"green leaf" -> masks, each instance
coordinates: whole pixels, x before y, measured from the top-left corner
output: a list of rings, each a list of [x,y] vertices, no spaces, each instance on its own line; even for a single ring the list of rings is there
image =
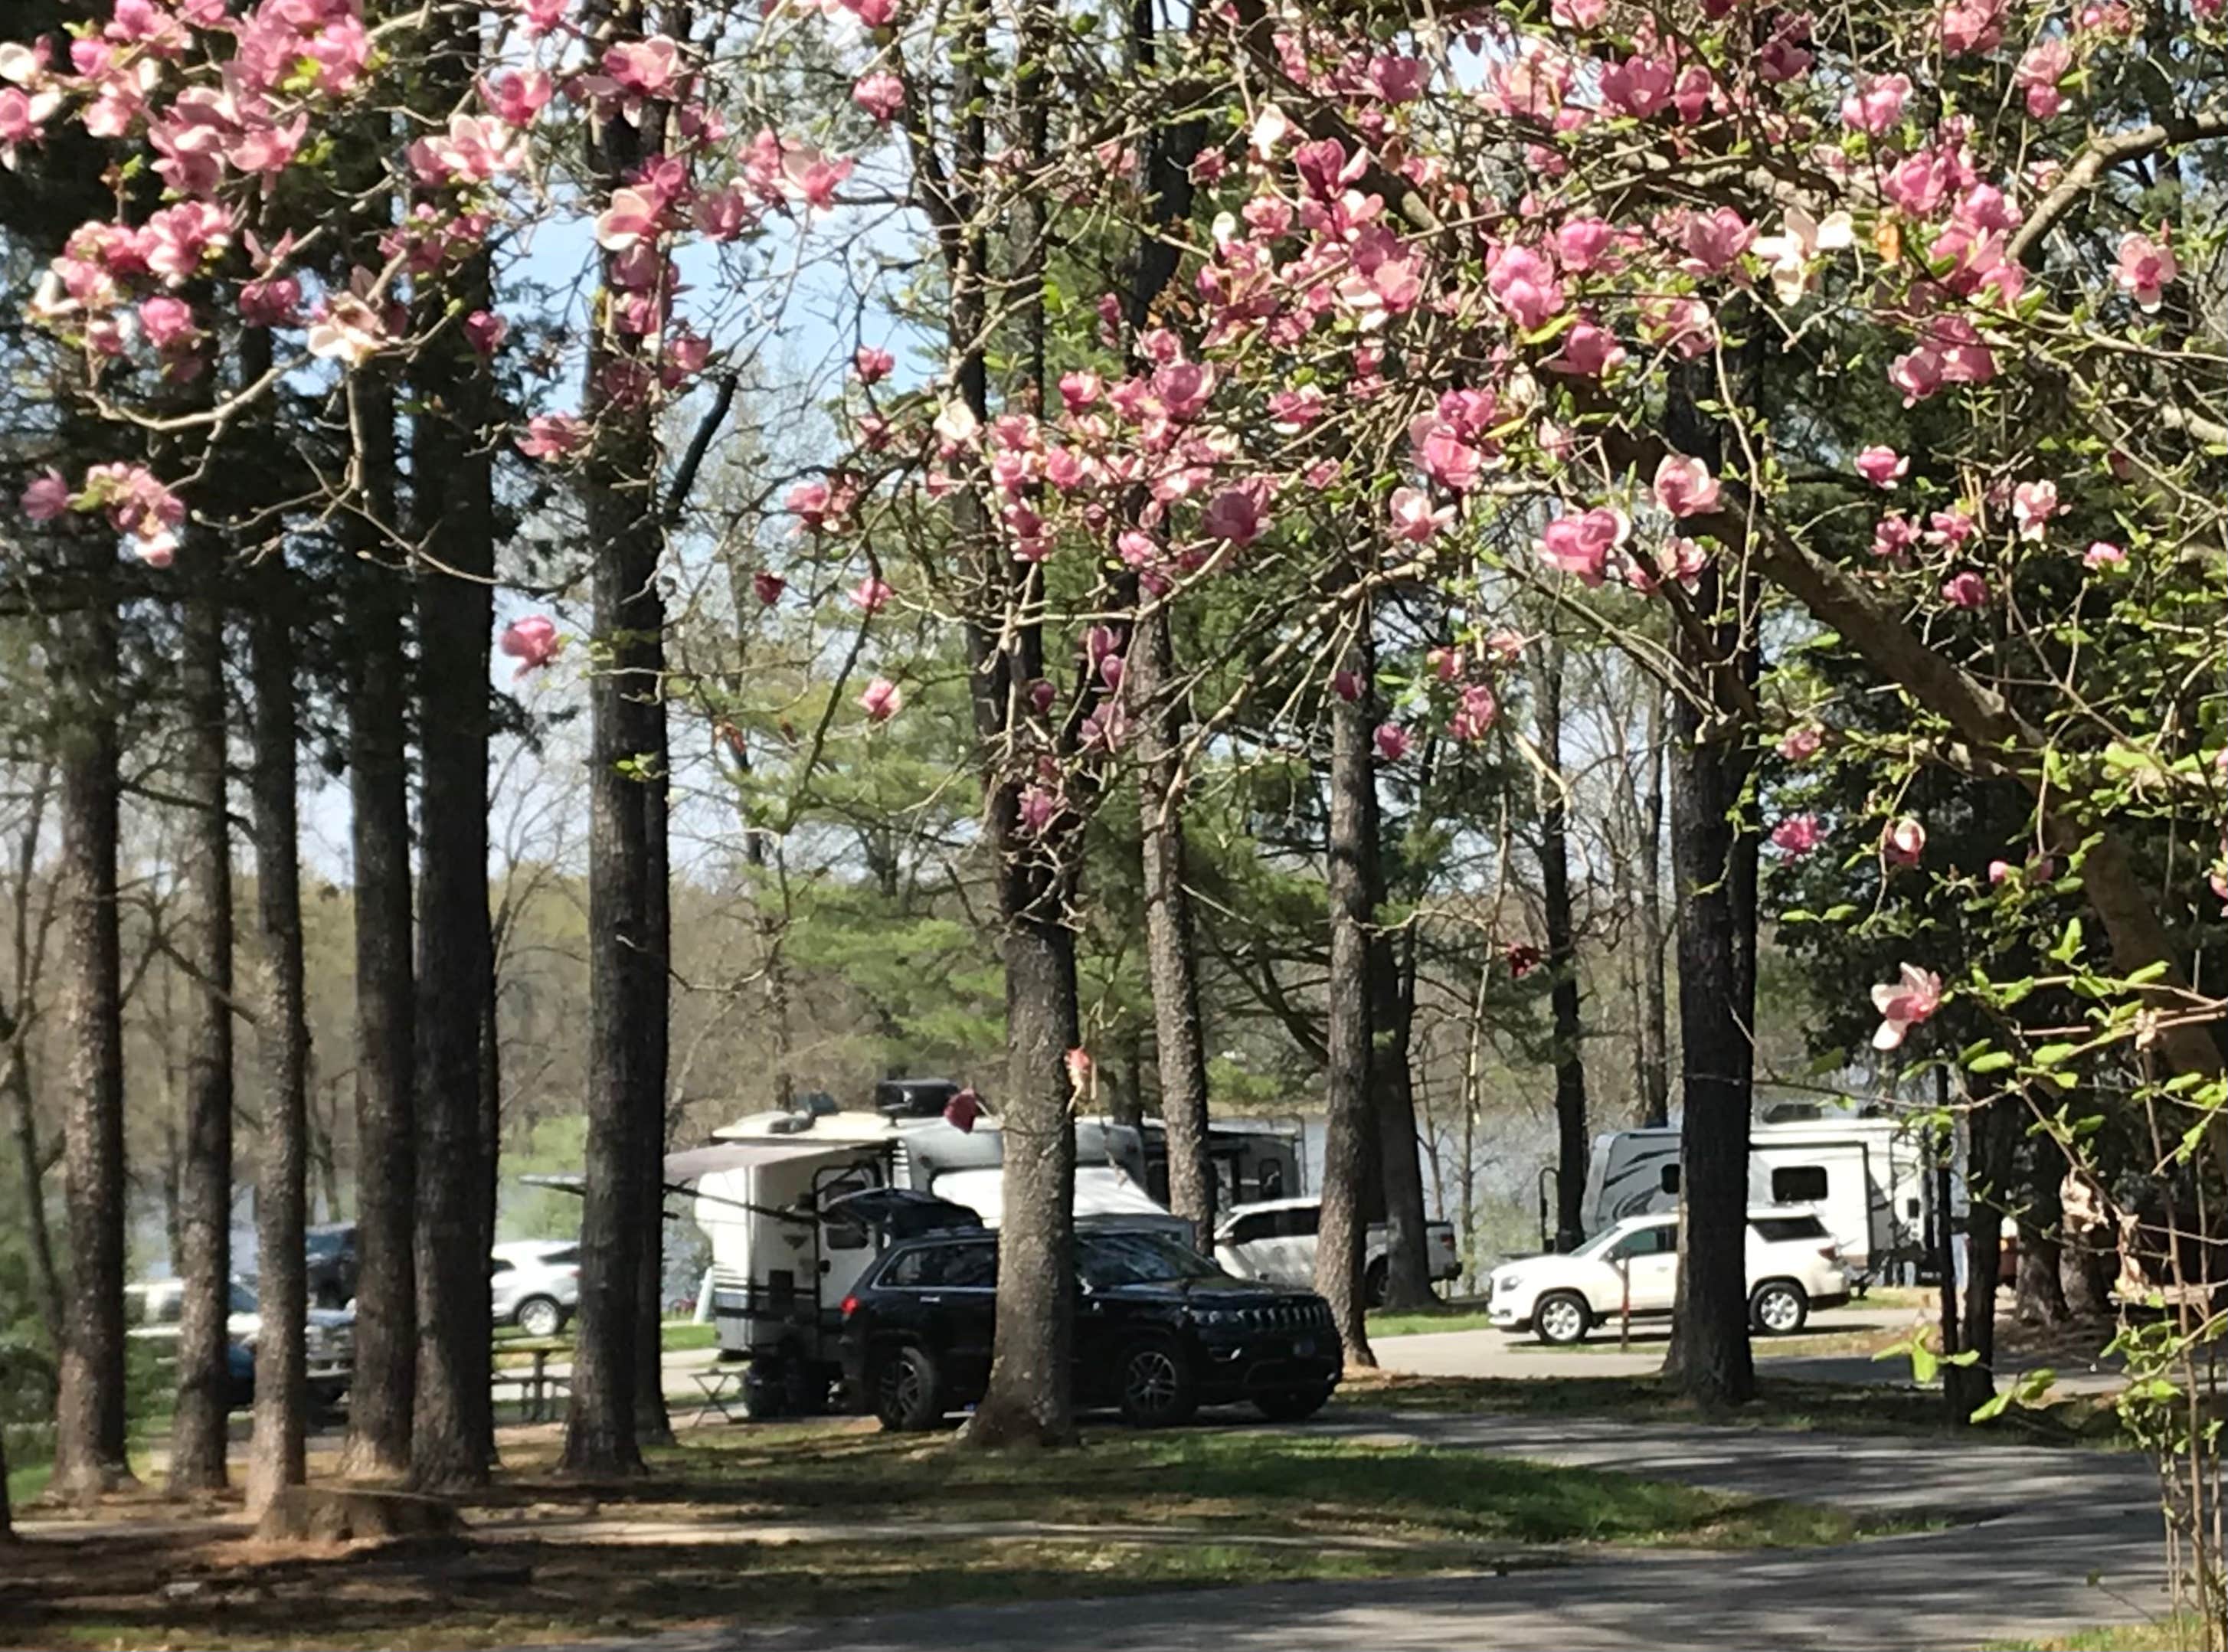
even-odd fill
[[[2064,932],[2057,946],[2049,956],[2055,962],[2070,965],[2078,954],[2082,946],[2083,934],[2081,921],[2078,916],[2068,919]]]
[[[2044,1045],[2034,1051],[2031,1059],[2034,1066],[2046,1070],[2058,1066],[2079,1053],[2079,1047],[2071,1043],[2060,1041]]]
[[[2014,1066],[2015,1059],[2009,1052],[1992,1051],[1975,1059],[1967,1064],[1967,1070],[1975,1074],[1982,1074],[2003,1071]]]

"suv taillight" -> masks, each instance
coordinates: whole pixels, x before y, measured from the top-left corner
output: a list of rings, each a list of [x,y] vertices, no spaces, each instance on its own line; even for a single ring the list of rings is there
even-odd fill
[[[845,1297],[840,1305],[840,1313],[842,1319],[847,1320],[855,1315],[860,1305],[860,1300],[855,1293]]]

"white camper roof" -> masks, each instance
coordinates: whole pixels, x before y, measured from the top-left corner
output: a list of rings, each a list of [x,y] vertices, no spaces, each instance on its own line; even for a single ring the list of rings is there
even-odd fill
[[[669,1185],[688,1183],[710,1175],[839,1153],[858,1143],[785,1137],[765,1140],[724,1142],[670,1154],[664,1160],[664,1178]]]
[[[1116,1215],[1137,1215],[1170,1219],[1172,1214],[1117,1166],[1079,1166],[1075,1173],[1073,1213],[1077,1218]],[[1002,1214],[1002,1170],[995,1167],[948,1171],[936,1176],[931,1191],[939,1197],[975,1210],[987,1227],[999,1226]]]

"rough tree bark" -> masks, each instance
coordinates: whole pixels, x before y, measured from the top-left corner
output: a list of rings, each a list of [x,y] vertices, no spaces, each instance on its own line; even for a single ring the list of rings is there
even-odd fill
[[[227,1361],[234,1135],[234,921],[227,772],[229,722],[225,678],[224,545],[218,536],[192,530],[185,539],[189,568],[179,666],[183,732],[179,785],[189,809],[180,879],[194,919],[182,938],[194,978],[186,983],[185,1122],[176,1268],[183,1288],[169,1484],[174,1493],[215,1490],[226,1485],[229,1375]]]
[[[70,1269],[56,1415],[56,1457],[51,1489],[58,1495],[82,1502],[132,1482],[126,1453],[124,1319],[125,1173],[124,1130],[124,1073],[117,870],[120,782],[116,694],[119,661],[118,611],[107,574],[115,555],[103,534],[80,528],[57,535],[77,582],[74,604],[55,625],[54,663],[61,725],[58,736],[59,879],[63,938],[61,994],[68,1098],[64,1117],[64,1158]]]
[[[665,1444],[674,1440],[663,1387],[663,1355],[664,1202],[663,1162],[666,1144],[669,1055],[670,944],[671,938],[669,828],[669,736],[663,697],[665,657],[661,630],[649,639],[653,679],[644,717],[654,721],[656,741],[649,772],[643,779],[643,825],[650,861],[646,893],[648,912],[643,1012],[646,1042],[637,1149],[641,1232],[635,1338],[637,1432],[640,1442]]]
[[[1646,687],[1646,781],[1641,811],[1639,840],[1634,846],[1639,900],[1639,944],[1642,960],[1643,1003],[1641,1022],[1640,1056],[1643,1126],[1660,1129],[1668,1123],[1669,1066],[1666,940],[1661,904],[1661,846],[1665,820],[1664,772],[1666,754],[1662,689],[1651,682]]]
[[[1021,616],[1042,611],[1041,567],[1016,563],[995,530],[978,483],[956,490],[954,527],[978,592],[967,631],[973,711],[988,779],[987,839],[996,866],[1006,982],[1008,1066],[1002,1107],[1003,1208],[994,1351],[987,1392],[967,1436],[978,1447],[1073,1440],[1070,1369],[1073,1333],[1073,1115],[1092,1099],[1089,1070],[1068,1057],[1081,1047],[1073,933],[1067,918],[1082,834],[1072,819],[1033,836],[1021,828],[1020,798],[1028,758],[1011,742],[1009,719],[1020,687],[1045,675],[1041,625]],[[1047,204],[1040,189],[1022,189],[1015,207],[1012,280],[1004,285],[1019,339],[1021,401],[1032,413],[1041,412],[1046,369]],[[980,344],[989,320],[988,249],[970,205],[952,215],[958,232],[944,238],[951,279],[951,339],[961,349],[960,393],[979,419],[987,418],[988,377]],[[1011,157],[1025,176],[1047,154],[1051,15],[1038,0],[1023,10],[1014,71],[1021,128]],[[986,16],[973,11],[955,71],[955,104],[979,112],[987,89],[979,77],[987,58]],[[986,132],[978,112],[962,118],[954,181],[970,194],[987,179]]]
[[[263,1118],[257,1149],[258,1333],[255,1342],[255,1400],[246,1486],[249,1512],[259,1513],[283,1489],[305,1479],[307,1277],[305,1256],[308,1033],[300,899],[298,816],[298,719],[296,676],[294,582],[281,548],[272,547],[259,569],[250,629],[253,707],[250,791],[257,882],[259,1059],[262,1079]]]
[[[1757,839],[1739,818],[1751,757],[1723,681],[1729,672],[1753,681],[1754,656],[1739,634],[1741,599],[1709,573],[1700,580],[1694,604],[1706,636],[1680,632],[1682,661],[1699,682],[1719,687],[1710,714],[1682,695],[1674,710],[1671,803],[1674,868],[1676,884],[1682,1103],[1680,1265],[1673,1331],[1665,1368],[1690,1397],[1708,1406],[1745,1403],[1755,1393],[1745,1272],[1751,1111]]]
[[[1371,804],[1374,785],[1368,710],[1362,697],[1348,700],[1334,693],[1330,701],[1332,744],[1328,770],[1328,889],[1329,909],[1325,1132],[1315,1287],[1331,1306],[1349,1367],[1373,1367],[1376,1363],[1367,1336],[1363,1269],[1366,1233],[1363,1184],[1367,1174],[1367,1144],[1373,1131],[1368,937],[1375,915],[1369,889],[1368,861],[1374,850]],[[1367,637],[1371,622],[1366,604],[1354,621],[1360,637]]]
[[[411,535],[421,554],[416,581],[420,790],[413,1098],[417,1164],[413,1241],[418,1309],[418,1354],[413,1399],[411,1481],[422,1489],[466,1488],[485,1482],[492,1455],[489,1278],[483,1235],[490,1170],[479,1088],[482,1008],[489,969],[488,857],[489,659],[494,548],[490,381],[456,318],[490,306],[490,266],[477,257],[456,268],[421,302],[419,326],[446,323],[413,362]],[[478,10],[458,2],[439,9],[426,35],[426,108],[445,112],[462,99],[479,66]]]
[[[1568,795],[1562,769],[1564,649],[1559,637],[1546,639],[1534,673],[1537,735],[1545,776],[1539,849],[1551,985],[1558,1145],[1556,1249],[1572,1251],[1584,1239],[1583,1205],[1590,1150],[1582,1043],[1581,1006],[1568,861]]]
[[[656,930],[663,903],[654,889],[664,857],[653,842],[653,802],[662,798],[663,713],[658,671],[664,613],[656,579],[662,541],[654,491],[657,448],[650,406],[611,396],[606,388],[634,367],[640,343],[607,327],[590,344],[586,402],[596,429],[583,480],[592,567],[592,644],[598,665],[591,683],[589,876],[590,1045],[579,1320],[563,1463],[573,1473],[613,1476],[640,1472],[637,1402],[644,1237],[644,1150],[663,1107],[662,1062],[664,958]],[[606,197],[647,158],[663,151],[662,114],[651,105],[638,125],[614,118],[597,127],[591,149],[596,189]],[[613,39],[641,39],[647,32],[643,6],[631,0],[613,10]]]
[[[1173,689],[1173,650],[1168,612],[1162,608],[1139,626],[1129,657],[1136,701],[1143,709],[1139,784],[1148,966],[1153,1001],[1157,1067],[1168,1159],[1169,1208],[1194,1223],[1201,1236],[1213,1233],[1217,1188],[1208,1149],[1208,1099],[1204,1032],[1197,977],[1195,935],[1186,877],[1187,854],[1178,759],[1184,720],[1181,701]]]
[[[2017,1117],[2007,1102],[1987,1101],[1975,1105],[1968,1115],[1966,1283],[1962,1303],[1962,1347],[1975,1356],[1970,1364],[1943,1367],[1945,1400],[1953,1418],[1962,1423],[1994,1394],[1995,1310],[2001,1258],[2001,1233],[2016,1143]]]
[[[394,400],[387,383],[375,375],[359,375],[355,425],[369,446],[358,460],[366,478],[365,522],[350,574],[353,618],[347,671],[348,734],[355,904],[355,1101],[356,1112],[357,1317],[343,1472],[355,1477],[402,1476],[409,1471],[416,1362],[414,1013],[407,736],[408,678],[403,632],[410,588],[403,574],[379,555],[378,524],[394,521]]]
[[[2063,1281],[2065,1258],[2063,1239],[2062,1184],[2065,1168],[2064,1154],[2053,1140],[2040,1137],[2031,1143],[2026,1156],[2026,1194],[2020,1220],[2014,1303],[2014,1316],[2024,1324],[2058,1325],[2073,1317]]]
[[[1408,1310],[1431,1303],[1424,1181],[1417,1114],[1410,1060],[1412,999],[1406,987],[1400,956],[1391,936],[1377,931],[1370,936],[1368,952],[1371,1033],[1370,1070],[1375,1120],[1376,1162],[1386,1208],[1387,1242],[1381,1278],[1365,1273],[1365,1291],[1377,1305]],[[1382,900],[1382,875],[1372,876],[1373,893]],[[1377,841],[1373,809],[1372,843]]]

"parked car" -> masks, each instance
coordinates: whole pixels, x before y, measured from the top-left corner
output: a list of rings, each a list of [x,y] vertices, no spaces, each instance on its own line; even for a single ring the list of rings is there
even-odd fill
[[[360,1265],[357,1247],[357,1228],[354,1223],[334,1223],[309,1227],[305,1235],[305,1258],[310,1300],[317,1307],[336,1309],[346,1308],[357,1294]]]
[[[309,1309],[305,1330],[306,1376],[311,1403],[323,1410],[337,1405],[352,1382],[355,1314],[351,1309]],[[173,1279],[130,1284],[125,1290],[127,1335],[158,1345],[158,1358],[174,1362],[182,1322],[183,1283]],[[246,1281],[232,1280],[227,1327],[234,1410],[252,1402],[253,1349],[262,1325],[255,1291]]]
[[[496,1322],[515,1324],[533,1337],[557,1336],[579,1306],[579,1246],[576,1241],[534,1240],[500,1244],[492,1247],[490,1263],[490,1301]]]
[[[1240,1278],[1270,1281],[1297,1287],[1309,1287],[1314,1281],[1320,1199],[1309,1197],[1266,1201],[1232,1207],[1216,1225],[1214,1258],[1230,1273]],[[1366,1303],[1380,1306],[1387,1292],[1389,1228],[1380,1222],[1368,1227],[1365,1242],[1364,1282]],[[1429,1277],[1435,1282],[1456,1278],[1461,1269],[1453,1226],[1445,1221],[1426,1223]]]
[[[1111,1229],[1079,1234],[1073,1392],[1081,1405],[1114,1405],[1132,1426],[1170,1425],[1185,1420],[1200,1405],[1249,1400],[1272,1420],[1297,1421],[1321,1409],[1343,1373],[1341,1345],[1327,1303],[1313,1293],[1235,1279],[1192,1249],[1163,1233]],[[993,1233],[944,1233],[895,1243],[868,1267],[841,1304],[845,1387],[859,1409],[871,1411],[890,1430],[921,1430],[981,1399],[987,1382],[994,1335],[998,1241]]]
[[[1594,1326],[1623,1313],[1629,1278],[1630,1313],[1635,1319],[1669,1316],[1677,1283],[1677,1215],[1660,1213],[1627,1218],[1567,1254],[1535,1256],[1503,1265],[1490,1276],[1489,1319],[1498,1329],[1512,1333],[1533,1332],[1545,1343],[1568,1344],[1581,1342]],[[1850,1286],[1838,1245],[1815,1210],[1762,1207],[1750,1212],[1745,1244],[1751,1323],[1762,1334],[1790,1335],[1802,1329],[1813,1309],[1839,1305],[1849,1300]]]

